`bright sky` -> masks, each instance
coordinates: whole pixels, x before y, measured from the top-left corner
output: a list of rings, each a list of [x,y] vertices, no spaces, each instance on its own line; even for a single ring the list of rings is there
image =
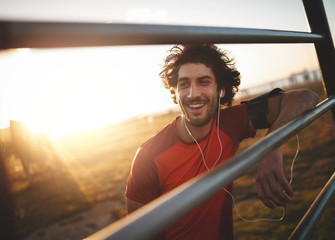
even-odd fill
[[[31,128],[49,133],[51,137],[57,137],[109,124],[135,115],[159,110],[174,106],[167,91],[163,87],[158,76],[162,62],[170,45],[159,46],[108,47],[42,50],[38,49],[21,49],[0,52],[0,126],[7,126],[9,118],[22,121]],[[246,27],[306,31],[309,31],[301,0],[206,0],[172,0],[168,1],[148,0],[117,1],[105,0],[75,0],[71,1],[63,0],[54,1],[38,0],[0,0],[0,18],[8,20],[32,20],[112,22],[125,22],[237,27]],[[228,49],[236,60],[236,64],[242,75],[242,88],[284,78],[296,72],[318,68],[314,47],[310,44],[298,45],[268,45],[219,45],[224,49]],[[323,0],[333,32],[335,32],[335,0]]]

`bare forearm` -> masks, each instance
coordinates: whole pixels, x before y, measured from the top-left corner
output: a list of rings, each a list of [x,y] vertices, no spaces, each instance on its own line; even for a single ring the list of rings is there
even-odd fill
[[[283,95],[279,104],[279,111],[276,115],[278,116],[271,116],[270,119],[270,126],[269,133],[277,129],[298,116],[304,112],[313,108],[317,104],[318,100],[318,95],[312,91],[304,89],[300,90],[290,91]]]
[[[281,153],[279,149],[276,150],[260,161],[256,177],[256,181],[258,194],[263,203],[270,208],[274,208],[276,206],[286,206],[290,201],[289,197],[293,197],[293,192],[292,188],[287,181],[284,175],[283,168],[283,161]],[[307,90],[298,90],[296,91],[291,91],[281,95],[272,98],[268,100],[269,109],[268,120],[271,126],[268,132],[269,133],[277,129],[306,111],[314,107],[318,101],[318,97],[314,92]]]

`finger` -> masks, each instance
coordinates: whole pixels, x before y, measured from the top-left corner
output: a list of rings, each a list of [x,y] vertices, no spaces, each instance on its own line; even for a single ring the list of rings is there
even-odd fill
[[[293,197],[294,194],[293,191],[292,187],[291,187],[284,176],[283,175],[279,177],[278,176],[278,181],[280,185],[284,190],[284,194],[285,192],[288,196]]]
[[[257,178],[256,176],[257,193],[259,198],[263,203],[266,207],[273,209],[275,207],[270,201],[265,198],[265,196],[263,184],[264,180],[262,179],[258,176]]]
[[[275,207],[275,205],[269,200],[272,200],[268,197],[270,196],[269,191],[270,193],[269,188],[266,180],[264,179],[263,181],[259,181],[257,186],[258,186],[257,190],[259,198],[263,203],[263,204],[269,208],[274,209]]]
[[[270,191],[271,197],[272,197],[271,200],[278,206],[280,206],[285,207],[290,201],[286,194],[283,193],[283,191],[278,183],[277,179],[272,175],[271,175],[269,176],[268,177],[268,183]]]
[[[257,190],[259,198],[263,203],[265,206],[271,209],[274,209],[275,207],[275,206],[272,202],[265,198],[263,190],[260,189],[262,188],[258,188]]]
[[[265,199],[270,200],[275,204],[275,205],[284,207],[289,203],[290,199],[284,194],[279,186],[277,181],[274,175],[269,175],[264,179],[262,187],[263,185],[263,187]]]

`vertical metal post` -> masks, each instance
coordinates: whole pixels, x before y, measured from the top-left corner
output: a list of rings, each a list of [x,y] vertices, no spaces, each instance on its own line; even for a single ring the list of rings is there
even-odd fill
[[[323,82],[328,96],[335,95],[335,51],[333,42],[327,18],[326,14],[322,0],[303,0],[304,7],[309,24],[312,33],[316,33],[324,35],[324,40],[320,42],[315,42],[315,47],[319,62],[323,78]],[[334,122],[335,120],[335,108],[332,109],[333,117]]]
[[[322,190],[318,196],[314,201],[309,209],[294,231],[290,236],[289,240],[302,240],[309,239],[314,228],[319,221],[323,213],[326,209],[335,194],[335,171],[332,176]]]

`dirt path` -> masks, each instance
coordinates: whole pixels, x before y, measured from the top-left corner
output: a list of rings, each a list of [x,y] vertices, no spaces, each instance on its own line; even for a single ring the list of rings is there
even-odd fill
[[[89,236],[94,233],[106,226],[112,223],[118,219],[118,213],[120,209],[125,209],[119,201],[107,201],[99,203],[91,209],[79,213],[73,216],[51,225],[45,228],[38,229],[33,232],[27,237],[23,240],[77,240],[82,239]]]

